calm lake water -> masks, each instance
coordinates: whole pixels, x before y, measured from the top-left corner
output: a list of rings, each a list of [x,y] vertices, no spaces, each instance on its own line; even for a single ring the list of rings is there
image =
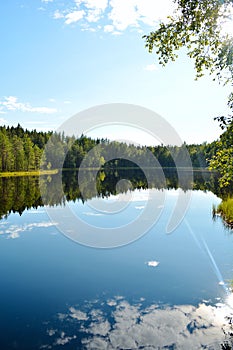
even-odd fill
[[[220,349],[224,336],[221,327],[225,317],[231,313],[232,298],[229,290],[230,282],[233,278],[233,236],[231,231],[225,228],[220,218],[212,219],[212,207],[222,201],[214,192],[216,182],[213,177],[203,178],[202,174],[197,174],[194,184],[195,190],[185,189],[184,196],[191,196],[191,201],[184,219],[174,232],[167,234],[166,227],[179,193],[175,177],[170,176],[166,190],[155,184],[153,194],[165,193],[165,201],[161,213],[156,223],[148,232],[139,239],[125,246],[111,249],[100,249],[88,247],[74,242],[61,233],[48,216],[47,209],[41,201],[37,178],[0,179],[0,188],[2,196],[0,230],[0,289],[1,349],[180,349]],[[130,204],[113,216],[103,213],[99,214],[91,206],[93,199],[82,200],[75,182],[76,174],[67,174],[64,178],[64,196],[55,191],[56,185],[54,178],[44,178],[44,186],[48,183],[54,196],[50,205],[55,205],[58,210],[66,205],[85,222],[97,227],[113,227],[127,224],[128,220],[133,220],[145,209],[148,191],[142,179],[134,173],[133,199]],[[114,192],[114,187],[120,175],[115,173],[113,178],[106,174],[100,174],[101,180],[96,201],[104,200],[107,204],[120,196]]]

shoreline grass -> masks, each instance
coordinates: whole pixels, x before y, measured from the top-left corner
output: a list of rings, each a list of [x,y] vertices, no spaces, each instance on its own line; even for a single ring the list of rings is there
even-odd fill
[[[42,170],[26,171],[22,171],[6,172],[2,172],[0,173],[0,177],[16,177],[31,176],[35,176],[50,175],[54,175],[58,173],[59,171],[58,169],[55,169],[51,170]]]
[[[225,200],[222,201],[218,206],[216,212],[218,214],[222,217],[225,223],[231,228],[233,228],[233,198],[230,197]]]

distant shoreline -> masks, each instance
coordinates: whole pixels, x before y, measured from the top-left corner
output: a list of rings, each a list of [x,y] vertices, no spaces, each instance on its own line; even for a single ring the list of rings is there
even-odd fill
[[[102,171],[115,170],[119,169],[120,170],[137,170],[141,168],[135,167],[111,167],[104,169],[106,168],[96,168],[92,167],[94,168],[71,168],[46,170],[25,171],[1,172],[0,173],[0,178],[9,177],[14,177],[33,176],[54,175],[59,173],[61,171],[76,171],[81,170],[81,171],[85,170],[90,171],[98,170]],[[168,170],[177,170],[184,171],[205,172],[213,172],[211,169],[211,171],[207,168],[200,168],[174,167],[164,167],[161,169]],[[151,168],[149,167],[145,167],[145,169],[149,169]],[[150,169],[155,169],[156,168],[152,168]]]
[[[137,170],[150,169],[175,170],[186,171],[190,171],[199,172],[197,171],[204,172],[218,172],[214,170],[209,170],[208,168],[196,167],[154,167],[146,166],[142,168],[138,167],[117,167],[111,166],[109,167],[104,167],[98,168],[100,167],[76,168],[64,168],[59,170],[64,171],[84,171],[88,170],[92,171],[97,170],[101,171],[116,170]]]

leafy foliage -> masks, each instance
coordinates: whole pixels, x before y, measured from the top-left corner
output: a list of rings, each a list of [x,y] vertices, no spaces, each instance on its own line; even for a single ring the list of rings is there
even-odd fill
[[[221,176],[219,180],[220,185],[221,187],[232,186],[233,184],[233,123],[232,123],[227,126],[227,127],[226,131],[221,135],[220,139],[216,144],[217,148],[216,152],[210,161],[210,169],[214,169],[218,170]]]
[[[233,84],[233,38],[222,31],[222,24],[230,15],[230,9],[233,9],[233,0],[201,0],[175,0],[178,6],[177,10],[173,16],[169,17],[168,23],[160,23],[159,28],[148,35],[144,36],[148,50],[151,52],[155,49],[159,59],[159,63],[165,66],[169,61],[173,61],[178,57],[177,51],[184,46],[187,50],[187,54],[194,62],[196,73],[196,79],[203,76],[206,71],[214,75],[214,80],[217,78],[220,82]],[[210,162],[210,168],[218,170],[221,175],[219,182],[221,187],[232,185],[233,171],[233,140],[232,136],[233,126],[233,115],[216,117],[221,127],[225,131],[216,145],[216,152],[213,156]],[[233,93],[231,93],[228,99],[228,106],[233,112]]]
[[[169,23],[160,23],[159,28],[148,35],[143,36],[146,40],[146,46],[151,53],[155,48],[160,64],[165,65],[170,61],[174,61],[178,56],[176,51],[185,46],[188,50],[187,55],[194,60],[197,78],[203,76],[203,72],[207,69],[212,74],[214,73],[220,79],[225,79],[226,82],[232,78],[233,72],[233,39],[226,34],[224,36],[221,31],[221,23],[229,16],[229,7],[233,5],[232,0],[227,0],[223,1],[217,0],[176,0],[178,8],[174,16],[169,16]]]

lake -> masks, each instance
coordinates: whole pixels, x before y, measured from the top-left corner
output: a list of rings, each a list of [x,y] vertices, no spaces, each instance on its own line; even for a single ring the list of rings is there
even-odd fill
[[[97,185],[95,189],[89,186],[92,172],[85,173],[88,192],[83,196],[77,183],[78,173],[70,172],[62,174],[63,193],[58,185],[59,179],[55,176],[48,176],[41,179],[34,177],[0,179],[1,202],[0,213],[0,287],[1,349],[192,349],[220,349],[224,338],[221,324],[226,323],[225,316],[231,315],[233,300],[230,290],[230,282],[233,278],[233,235],[220,218],[212,219],[212,208],[221,202],[216,177],[211,173],[194,172],[194,182],[179,190],[176,173],[166,173],[166,185],[155,181],[149,187],[140,171],[115,170],[109,173],[100,172],[96,181]],[[124,241],[118,247],[107,249],[88,246],[80,232],[80,243],[74,242],[74,236],[61,232],[61,228],[54,219],[59,217],[67,207],[79,221],[92,228],[110,229],[127,227],[130,242]],[[152,195],[158,198],[156,221],[141,235],[133,236],[132,227],[136,231],[146,217],[141,216]],[[178,197],[182,194],[189,204],[183,219],[171,233],[167,234],[167,226]],[[97,211],[99,203],[106,209],[115,203],[119,206],[115,212]],[[123,177],[131,181],[131,188],[123,181],[117,189],[116,185]],[[40,196],[40,188],[44,188],[44,197]],[[81,226],[76,225],[77,233]]]

